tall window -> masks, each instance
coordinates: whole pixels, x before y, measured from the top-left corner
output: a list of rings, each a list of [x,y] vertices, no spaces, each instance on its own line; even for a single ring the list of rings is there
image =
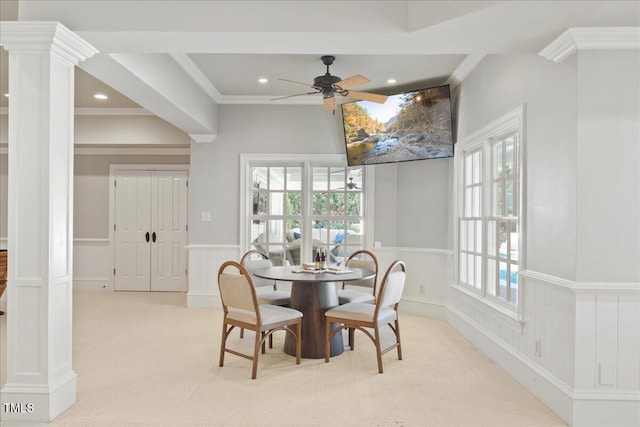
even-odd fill
[[[249,226],[247,235],[249,248],[261,250],[269,255],[275,265],[289,264],[294,265],[313,261],[317,251],[324,249],[331,264],[343,264],[347,255],[364,246],[364,169],[360,167],[352,168],[330,164],[290,163],[283,162],[264,164],[253,162],[249,167],[251,203],[247,207],[250,212],[248,216]]]
[[[516,117],[510,117],[506,122],[494,124],[485,133],[468,144],[462,143],[458,150],[458,185],[459,199],[458,216],[458,282],[483,296],[515,309],[518,305],[519,283],[518,279],[519,257],[520,222],[521,147],[520,140],[521,114]]]

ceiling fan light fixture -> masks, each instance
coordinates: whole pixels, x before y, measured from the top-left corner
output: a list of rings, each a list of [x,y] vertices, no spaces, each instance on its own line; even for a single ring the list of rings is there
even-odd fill
[[[315,90],[315,92],[302,93],[271,99],[276,100],[306,95],[322,94],[324,102],[323,103],[326,110],[333,111],[335,116],[336,105],[335,96],[336,94],[347,97],[379,103],[385,103],[387,96],[372,93],[355,91],[350,91],[351,87],[371,82],[364,76],[358,74],[345,79],[330,74],[329,67],[334,61],[336,57],[327,55],[320,58],[326,67],[326,74],[315,77],[312,85],[285,79],[279,79],[282,80],[305,85]]]

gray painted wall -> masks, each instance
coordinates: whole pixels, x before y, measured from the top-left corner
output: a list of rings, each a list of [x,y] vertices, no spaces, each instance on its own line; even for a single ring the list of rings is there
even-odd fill
[[[526,265],[528,269],[575,281],[576,235],[576,95],[576,79],[575,58],[557,64],[533,54],[529,55],[488,55],[462,84],[459,100],[459,115],[458,140],[463,140],[473,133],[521,105],[525,103],[526,185]]]

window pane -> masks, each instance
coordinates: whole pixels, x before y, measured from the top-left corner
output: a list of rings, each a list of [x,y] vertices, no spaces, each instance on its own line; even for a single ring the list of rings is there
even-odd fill
[[[499,278],[498,297],[503,298],[501,299],[506,299],[506,294],[507,272],[507,263],[503,262],[499,262]]]
[[[493,194],[494,205],[493,208],[493,216],[503,216],[504,209],[503,192],[503,182],[494,183]]]
[[[476,151],[473,155],[473,183],[476,184],[480,182],[481,178],[481,153],[480,151]]]
[[[363,187],[362,176],[362,169],[360,168],[348,169],[347,190],[350,191],[362,191]]]
[[[344,168],[330,168],[330,190],[345,189],[346,185],[345,170]]]
[[[509,302],[512,304],[517,304],[518,280],[518,265],[512,264],[510,266],[510,289]]]
[[[472,188],[466,188],[465,190],[464,207],[464,216],[467,217],[471,217],[472,215]]]
[[[270,208],[269,213],[272,215],[279,215],[283,214],[284,210],[283,211],[284,193],[282,192],[270,192]]]
[[[496,292],[496,262],[492,259],[488,259],[487,264],[487,292],[491,295],[495,296]]]
[[[313,215],[327,215],[327,193],[323,193],[313,192]]]
[[[474,261],[474,256],[470,255],[467,258],[467,267],[468,269],[467,274],[468,284],[473,286],[476,287],[475,281],[474,280],[475,276]]]
[[[283,190],[284,188],[285,175],[284,173],[285,167],[270,167],[269,170],[270,176],[269,174],[270,179],[269,183],[270,189],[275,190]]]
[[[503,169],[502,150],[502,146],[503,148],[502,142],[497,142],[499,143],[494,144],[492,164],[493,164],[493,177],[498,178],[502,176]]]
[[[505,175],[512,176],[514,171],[514,140],[513,136],[506,139],[506,158],[505,171]]]
[[[476,275],[474,284],[477,289],[480,289],[482,284],[482,260],[480,256],[475,256],[475,271]]]
[[[313,167],[313,191],[328,191],[328,168],[324,167]]]
[[[475,246],[475,241],[474,243],[475,235],[475,226],[474,228],[475,222],[473,221],[467,221],[467,228],[468,226],[467,235],[468,241],[467,246],[469,251],[473,251]]]
[[[514,183],[512,179],[506,179],[505,182],[505,210],[504,214],[507,216],[511,216],[514,215],[514,204],[513,206],[514,198]]]
[[[302,211],[301,200],[301,192],[286,192],[286,205],[285,214],[290,215],[301,215]]]
[[[251,241],[255,243],[259,235],[265,233],[266,231],[266,222],[262,220],[253,220],[251,226]]]
[[[465,253],[460,253],[459,260],[459,266],[460,282],[465,284],[468,283],[467,278],[467,254]]]
[[[350,216],[359,216],[363,214],[362,209],[362,193],[347,193],[347,199],[346,214]]]
[[[495,238],[496,230],[496,221],[487,221],[487,250],[489,256],[496,256],[496,236]]]
[[[461,220],[459,229],[460,231],[460,238],[459,236],[460,248],[462,250],[466,250],[468,249],[467,242],[467,226],[466,221],[462,221]]]
[[[301,191],[302,171],[301,167],[287,167],[287,190],[292,191],[292,190],[297,191]]]
[[[499,257],[502,259],[506,259],[508,255],[507,253],[508,247],[507,249],[508,227],[508,223],[504,221],[500,221],[498,224],[499,228],[498,236],[499,250]]]
[[[344,215],[345,209],[345,193],[330,193],[329,198],[330,201],[329,212],[330,215],[340,216]]]
[[[268,225],[269,229],[267,237],[269,243],[277,243],[282,244],[283,242],[284,225],[282,220],[269,220]]]
[[[467,154],[465,158],[465,166],[464,164],[465,177],[464,182],[465,186],[466,186],[470,185],[473,181],[472,177],[473,171],[472,154]]]
[[[481,221],[475,221],[475,225],[477,233],[475,251],[478,253],[482,253],[482,242],[483,244],[482,237],[482,230]]]
[[[473,188],[472,205],[472,216],[475,217],[480,217],[481,215],[481,206],[480,187],[475,187]]]
[[[510,223],[511,228],[510,233],[510,242],[511,248],[509,258],[513,261],[517,262],[519,258],[519,243],[518,241],[519,237],[518,228],[518,224],[515,220]]]

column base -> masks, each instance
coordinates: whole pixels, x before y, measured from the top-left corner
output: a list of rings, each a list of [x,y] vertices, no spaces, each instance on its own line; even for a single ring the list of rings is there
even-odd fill
[[[72,371],[57,383],[52,385],[13,384],[7,383],[4,388],[0,390],[0,418],[4,421],[35,422],[48,422],[52,421],[69,408],[76,402],[76,391],[77,375]]]

